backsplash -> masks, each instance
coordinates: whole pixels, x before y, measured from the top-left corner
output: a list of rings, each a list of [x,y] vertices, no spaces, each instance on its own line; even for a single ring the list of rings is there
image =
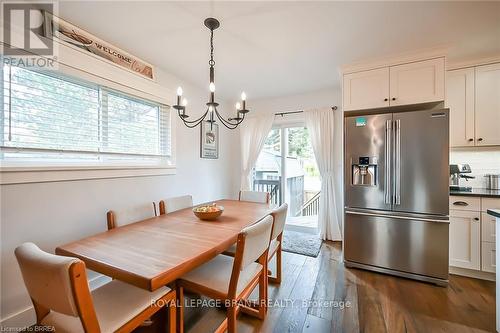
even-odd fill
[[[472,171],[471,175],[477,177],[466,182],[463,178],[460,182],[461,186],[471,186],[475,188],[486,188],[486,180],[483,175],[493,173],[500,174],[500,148],[490,149],[489,148],[459,149],[454,148],[450,152],[450,164],[469,164]]]

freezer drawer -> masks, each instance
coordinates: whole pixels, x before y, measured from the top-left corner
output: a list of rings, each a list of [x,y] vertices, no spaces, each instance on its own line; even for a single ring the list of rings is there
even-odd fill
[[[344,257],[346,261],[407,273],[448,280],[448,240],[449,224],[446,220],[434,222],[430,219],[424,220],[407,217],[393,217],[375,214],[368,215],[345,212],[345,234]]]

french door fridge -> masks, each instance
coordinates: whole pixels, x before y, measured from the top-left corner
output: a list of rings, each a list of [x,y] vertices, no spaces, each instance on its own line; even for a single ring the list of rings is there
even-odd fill
[[[355,116],[346,116],[345,121],[345,194],[344,259],[346,266],[362,268],[431,282],[441,285],[446,285],[448,280],[449,172],[449,113],[447,109]]]

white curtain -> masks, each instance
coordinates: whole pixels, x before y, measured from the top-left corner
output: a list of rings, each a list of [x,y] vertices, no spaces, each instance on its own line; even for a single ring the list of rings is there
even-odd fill
[[[242,167],[241,180],[241,190],[252,190],[251,185],[251,173],[253,169],[266,140],[268,134],[272,127],[274,119],[274,114],[267,114],[246,118],[240,128],[241,154]]]
[[[321,238],[327,240],[342,240],[340,222],[336,211],[337,207],[335,193],[334,167],[335,163],[334,148],[334,111],[330,108],[323,109],[318,109],[308,110],[304,113],[306,125],[309,131],[312,145],[321,178],[321,189],[318,220],[318,225]]]

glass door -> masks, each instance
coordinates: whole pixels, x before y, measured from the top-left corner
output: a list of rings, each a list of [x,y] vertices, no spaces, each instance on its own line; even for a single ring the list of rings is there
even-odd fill
[[[313,229],[317,229],[317,218],[319,207],[319,199],[321,187],[321,183],[318,169],[314,155],[310,138],[309,133],[306,127],[303,126],[299,127],[289,127],[283,129],[286,137],[286,166],[285,170],[286,180],[286,188],[285,201],[289,206],[289,212],[287,221],[287,225],[302,228]]]
[[[308,130],[303,126],[273,128],[269,134],[255,166],[253,177],[253,190],[270,192],[272,203],[279,205],[284,202],[288,203],[289,208],[287,222],[288,227],[305,231],[315,231],[317,227],[317,218],[319,206],[319,198],[321,185],[318,169],[316,164]]]

